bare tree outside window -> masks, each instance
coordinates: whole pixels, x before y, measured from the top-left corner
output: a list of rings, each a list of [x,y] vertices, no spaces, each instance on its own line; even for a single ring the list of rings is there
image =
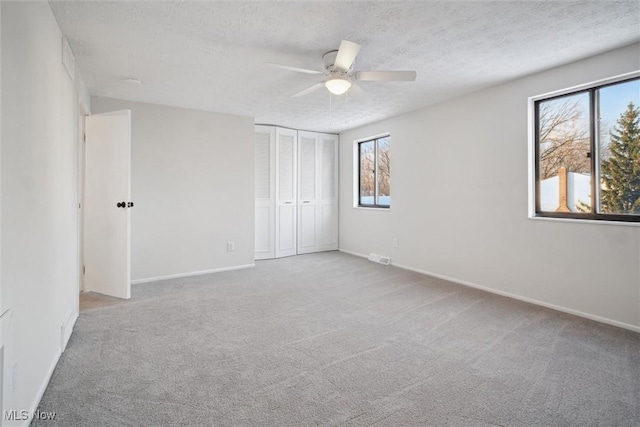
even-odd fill
[[[388,208],[390,205],[390,137],[384,137],[358,143],[359,169],[358,174],[359,186],[358,205],[366,207],[377,207]]]
[[[360,204],[373,204],[375,193],[375,141],[369,141],[360,144],[360,172],[359,176],[360,184]]]
[[[378,170],[377,181],[378,181],[377,204],[382,205],[389,205],[390,191],[390,141],[388,137],[378,140],[377,149]]]
[[[634,77],[629,79],[609,82],[567,94],[535,101],[536,145],[536,215],[580,219],[601,219],[640,222],[640,78]]]
[[[540,178],[544,180],[558,174],[559,167],[565,167],[569,172],[580,173],[589,173],[591,168],[589,155],[590,143],[588,100],[588,94],[584,93],[563,98],[546,101],[539,104],[539,120],[540,168]]]

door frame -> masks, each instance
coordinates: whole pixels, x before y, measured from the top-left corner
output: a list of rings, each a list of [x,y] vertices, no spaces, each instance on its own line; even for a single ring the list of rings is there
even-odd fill
[[[78,308],[79,313],[79,294],[85,291],[84,286],[84,206],[85,168],[85,119],[90,113],[87,107],[81,102],[78,109],[78,147],[77,170],[77,193],[78,197],[77,224],[78,228],[77,237],[77,266],[78,278],[77,282]]]

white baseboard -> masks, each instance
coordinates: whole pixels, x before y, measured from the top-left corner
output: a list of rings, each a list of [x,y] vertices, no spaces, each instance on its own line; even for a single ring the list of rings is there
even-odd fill
[[[359,257],[364,258],[368,258],[368,255],[361,254],[356,252],[345,250],[340,248],[339,251],[342,252]]]
[[[548,308],[558,311],[610,325],[618,327],[636,332],[640,332],[640,326],[630,324],[603,317],[561,306],[507,292],[498,290],[448,276],[396,263],[392,260],[391,265],[400,268],[411,271],[442,279],[459,284],[517,300]],[[362,254],[342,249],[338,249],[342,252],[367,259],[367,255]]]
[[[68,318],[65,321],[63,328],[63,332],[61,344],[61,350],[63,353],[73,332],[73,329],[79,316],[79,312],[74,312],[69,314]]]
[[[220,272],[236,270],[247,268],[255,267],[255,263],[247,264],[220,268],[208,270],[199,271],[162,276],[147,278],[133,280],[130,284],[138,284],[170,279],[180,278],[201,275]]]

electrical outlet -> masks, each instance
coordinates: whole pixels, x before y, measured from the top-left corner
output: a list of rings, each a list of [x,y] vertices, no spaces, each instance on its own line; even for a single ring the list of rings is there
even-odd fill
[[[392,241],[393,248],[397,248],[399,247],[398,240],[397,238],[393,238]]]
[[[235,242],[228,242],[227,245],[227,251],[230,252],[234,252],[235,250]]]

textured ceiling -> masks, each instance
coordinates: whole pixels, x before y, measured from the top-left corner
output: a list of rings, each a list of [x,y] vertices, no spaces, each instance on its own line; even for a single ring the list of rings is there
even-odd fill
[[[93,95],[97,95],[255,117],[256,122],[312,130],[337,132],[409,111],[469,92],[639,41],[640,37],[640,1],[627,1],[393,2],[262,2],[52,1],[51,5],[62,31],[69,40],[86,84]],[[343,38],[362,44],[362,48],[354,66],[355,70],[417,70],[416,82],[360,82],[365,95],[331,98],[324,88],[302,98],[289,98],[295,93],[321,80],[322,76],[295,73],[267,67],[265,61],[322,70],[322,53],[337,48]],[[123,80],[128,77],[140,79],[143,84],[135,86]]]

